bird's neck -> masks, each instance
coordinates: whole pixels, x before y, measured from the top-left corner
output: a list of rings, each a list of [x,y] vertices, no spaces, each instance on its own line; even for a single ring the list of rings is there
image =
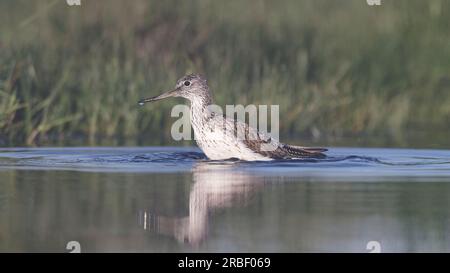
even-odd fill
[[[210,105],[212,105],[212,99],[209,97],[200,97],[200,96],[194,98],[190,100],[191,102],[190,113],[190,117],[192,125],[193,125],[194,131],[198,128],[202,126],[211,116],[211,112],[209,108]]]

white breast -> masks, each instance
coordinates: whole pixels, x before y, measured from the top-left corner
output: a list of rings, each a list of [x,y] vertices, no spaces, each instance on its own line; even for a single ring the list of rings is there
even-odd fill
[[[243,142],[238,140],[237,137],[225,135],[221,132],[213,131],[199,131],[199,134],[196,133],[196,141],[198,145],[203,151],[209,159],[216,160],[220,160],[232,158],[238,158],[238,159],[251,161],[258,160],[271,160],[271,158],[265,157],[259,154],[254,152],[248,148],[246,146]]]

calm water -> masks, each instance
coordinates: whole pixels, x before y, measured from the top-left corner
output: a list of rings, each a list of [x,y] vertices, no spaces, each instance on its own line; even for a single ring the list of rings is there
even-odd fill
[[[327,159],[263,162],[209,162],[197,148],[84,148],[0,149],[0,251],[67,252],[66,246],[69,241],[78,241],[83,252],[109,251],[158,252],[207,251],[322,252],[338,251],[367,252],[368,241],[379,241],[382,252],[450,251],[450,150],[369,149],[332,148]]]

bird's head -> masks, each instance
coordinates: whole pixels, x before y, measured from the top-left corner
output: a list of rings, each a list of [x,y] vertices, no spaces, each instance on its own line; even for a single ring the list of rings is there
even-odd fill
[[[196,74],[191,74],[183,77],[179,79],[176,83],[175,88],[169,91],[165,92],[160,95],[140,100],[138,103],[142,105],[145,103],[159,100],[170,97],[182,97],[191,101],[196,99],[200,99],[209,98],[210,94],[206,79],[200,75]]]

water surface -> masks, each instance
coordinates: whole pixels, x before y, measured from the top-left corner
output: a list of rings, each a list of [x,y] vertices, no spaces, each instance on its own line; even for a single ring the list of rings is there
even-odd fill
[[[79,241],[82,251],[175,252],[192,251],[321,252],[339,251],[366,252],[369,241],[379,241],[382,251],[431,252],[450,251],[450,150],[440,150],[331,148],[326,159],[285,160],[265,162],[209,161],[197,148],[153,147],[133,148],[18,148],[0,149],[0,251],[67,252],[66,246],[69,241]]]

